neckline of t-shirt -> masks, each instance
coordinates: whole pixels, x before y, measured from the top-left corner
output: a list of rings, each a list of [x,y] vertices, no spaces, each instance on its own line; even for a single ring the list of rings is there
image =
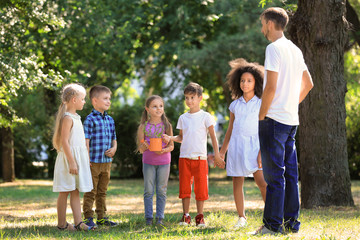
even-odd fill
[[[200,110],[194,113],[187,112],[188,114],[193,116],[201,113],[204,112],[201,108]]]

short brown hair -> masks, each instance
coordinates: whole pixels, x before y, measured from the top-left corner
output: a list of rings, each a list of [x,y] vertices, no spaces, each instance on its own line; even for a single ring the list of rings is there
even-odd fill
[[[91,100],[92,99],[95,97],[98,97],[100,93],[104,92],[106,93],[110,93],[111,96],[111,91],[108,87],[100,85],[96,85],[92,87],[91,88],[89,92],[89,96]]]
[[[185,87],[184,92],[184,94],[195,94],[200,97],[201,95],[202,97],[203,89],[199,84],[192,82],[191,82]]]
[[[274,22],[276,31],[277,30],[284,30],[288,22],[289,18],[286,12],[283,8],[276,7],[272,7],[263,11],[260,17],[261,18],[265,18],[263,19],[267,21],[266,22],[270,20]]]

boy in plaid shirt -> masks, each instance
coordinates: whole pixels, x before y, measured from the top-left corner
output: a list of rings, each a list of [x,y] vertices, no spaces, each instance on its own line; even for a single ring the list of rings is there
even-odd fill
[[[90,98],[94,108],[90,114],[86,118],[84,122],[84,129],[87,147],[89,151],[90,159],[90,165],[94,189],[90,192],[85,193],[83,203],[84,222],[89,226],[103,225],[110,226],[115,226],[118,224],[111,221],[105,216],[106,208],[106,192],[110,179],[111,163],[117,149],[117,145],[115,129],[115,124],[113,118],[107,114],[106,110],[109,109],[111,102],[111,92],[109,88],[100,85],[96,85],[90,89]],[[93,220],[94,212],[92,208],[95,199],[96,205],[97,222],[95,224]]]

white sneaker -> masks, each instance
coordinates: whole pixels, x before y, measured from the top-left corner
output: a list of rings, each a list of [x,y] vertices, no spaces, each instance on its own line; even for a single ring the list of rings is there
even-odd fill
[[[237,222],[234,226],[234,229],[237,229],[246,227],[247,223],[246,219],[243,217],[239,217],[238,221]]]
[[[263,235],[267,234],[272,235],[276,235],[280,233],[276,232],[275,232],[269,229],[264,226],[261,226],[260,228],[253,232],[250,232],[247,234],[252,235]]]

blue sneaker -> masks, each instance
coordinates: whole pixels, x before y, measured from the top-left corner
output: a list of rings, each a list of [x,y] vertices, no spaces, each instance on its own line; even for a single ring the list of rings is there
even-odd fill
[[[108,217],[103,217],[105,218],[99,219],[97,220],[96,224],[100,226],[108,226],[113,227],[118,225],[118,223],[114,222],[109,220]]]
[[[91,217],[84,219],[83,223],[84,222],[87,226],[94,228],[98,227],[97,226],[94,222],[92,217]]]

